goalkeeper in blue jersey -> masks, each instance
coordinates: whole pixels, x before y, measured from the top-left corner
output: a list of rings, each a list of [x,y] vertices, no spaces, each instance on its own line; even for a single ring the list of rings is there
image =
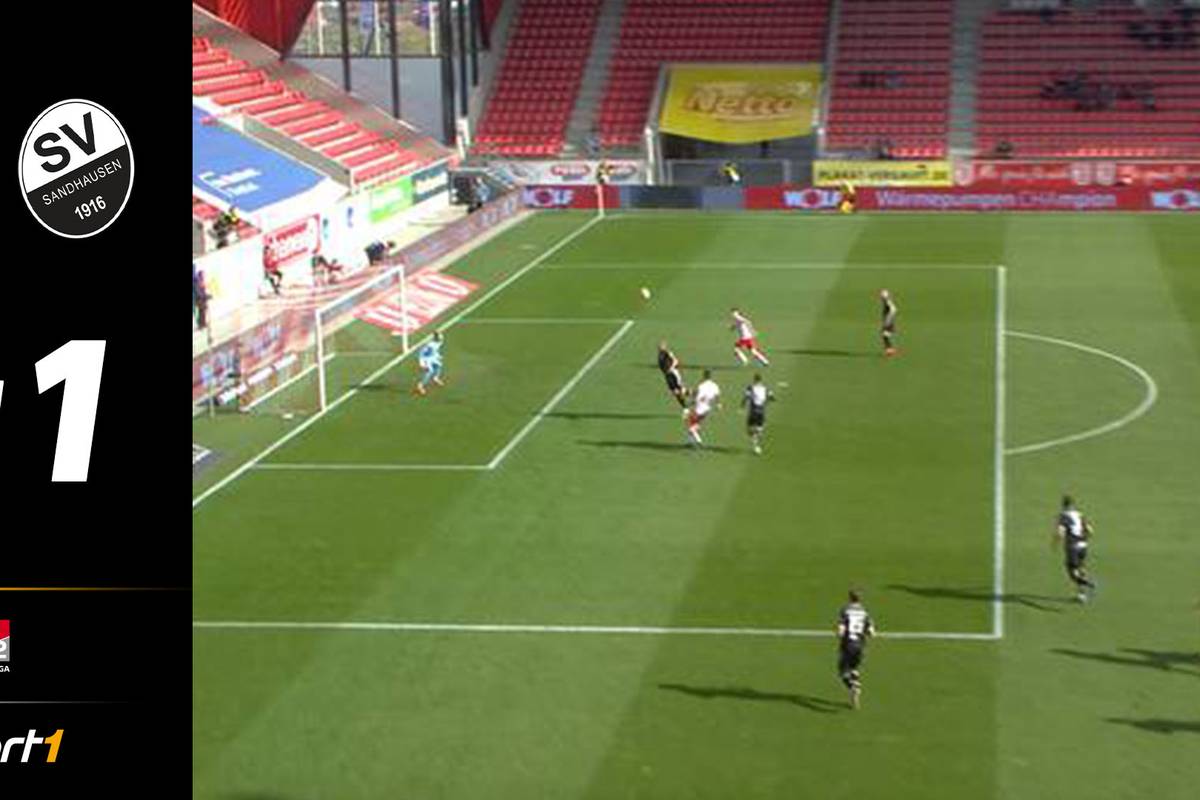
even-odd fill
[[[418,350],[418,364],[423,373],[413,392],[423,397],[427,392],[427,388],[430,383],[439,386],[445,385],[441,378],[443,367],[443,358],[442,353],[443,339],[441,333],[435,331],[430,339]]]

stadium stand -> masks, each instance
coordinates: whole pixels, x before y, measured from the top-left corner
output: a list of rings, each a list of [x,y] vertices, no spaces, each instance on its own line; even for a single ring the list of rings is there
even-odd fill
[[[828,0],[627,0],[619,39],[597,121],[603,147],[634,147],[640,142],[661,65],[670,62],[774,62],[821,61],[824,53],[829,4]]]
[[[476,153],[520,156],[555,156],[561,149],[592,41],[601,0],[523,0],[510,35],[504,59],[478,128],[473,147]]]
[[[222,210],[198,197],[193,195],[192,211],[194,220],[199,222],[207,227],[211,227],[222,214]],[[235,231],[236,236],[234,240],[246,239],[257,234],[259,230],[245,220],[239,218]]]
[[[193,99],[220,114],[245,114],[348,169],[356,187],[377,183],[448,156],[451,152],[425,135],[345,93],[294,64],[280,60],[277,53],[217,19],[194,8],[193,15]]]
[[[938,158],[945,156],[949,116],[953,4],[939,0],[842,0],[840,5],[832,86],[827,119],[825,148],[830,151],[851,151],[875,157]]]
[[[1131,7],[1090,11],[1068,10],[1043,14],[999,10],[986,17],[982,31],[981,66],[976,114],[976,147],[979,155],[1008,154],[1018,157],[1200,157],[1200,50],[1196,49],[1199,24],[1181,13],[1153,14]]]

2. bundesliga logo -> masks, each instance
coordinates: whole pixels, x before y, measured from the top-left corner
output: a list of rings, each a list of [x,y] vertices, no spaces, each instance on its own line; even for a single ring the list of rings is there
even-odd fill
[[[8,662],[10,658],[10,620],[0,620],[0,673],[5,673],[9,672]]]

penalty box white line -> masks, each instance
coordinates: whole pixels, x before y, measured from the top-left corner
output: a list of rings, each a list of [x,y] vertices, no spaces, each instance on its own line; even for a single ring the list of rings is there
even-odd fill
[[[285,434],[193,499],[192,505],[193,511],[210,497],[242,476],[265,458],[288,442],[300,435],[328,413],[356,394],[362,386],[369,385],[400,363],[412,352],[420,347],[423,342],[428,340],[428,335],[408,351],[400,354],[369,375],[359,386],[352,389]],[[534,258],[441,326],[442,330],[448,329],[510,285],[588,231],[602,219],[598,216],[592,216],[584,223],[567,234],[549,248]]]
[[[994,475],[993,577],[993,600],[992,604],[993,634],[998,640],[1004,636],[1004,609],[1003,596],[1005,576],[1005,499],[1006,383],[1006,353],[1005,344],[1006,322],[1006,268],[999,264],[996,268],[995,353],[995,369]]]
[[[580,369],[491,460],[488,465],[488,469],[495,469],[546,416],[621,339],[634,325],[634,320],[625,320],[621,326],[604,344]]]
[[[541,634],[640,635],[660,636],[677,635],[773,638],[820,638],[833,639],[837,636],[832,629],[798,629],[731,627],[560,625],[392,622],[358,622],[252,621],[192,621],[193,630],[316,631],[405,632],[422,633]],[[993,633],[886,631],[878,633],[878,637],[894,639],[992,641],[999,638]]]
[[[327,471],[488,471],[496,469],[500,464],[565,397],[587,374],[620,340],[634,324],[634,320],[616,320],[623,324],[528,422],[487,464],[380,464],[358,463],[307,463],[265,462],[256,464],[254,468],[261,470]]]

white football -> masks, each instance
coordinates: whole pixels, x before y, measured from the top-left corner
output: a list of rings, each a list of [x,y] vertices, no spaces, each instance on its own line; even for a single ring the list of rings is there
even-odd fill
[[[642,296],[645,300],[649,300],[651,297],[651,291],[646,287],[642,287],[640,290]]]

